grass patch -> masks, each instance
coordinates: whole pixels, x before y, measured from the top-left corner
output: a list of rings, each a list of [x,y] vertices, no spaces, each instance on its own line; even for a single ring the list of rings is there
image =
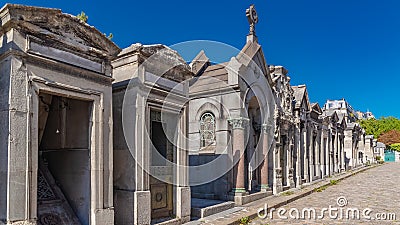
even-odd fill
[[[240,225],[248,225],[251,221],[249,217],[247,216],[245,217],[243,217],[240,219],[239,220]]]
[[[329,184],[324,185],[320,187],[313,189],[314,192],[321,192],[328,188],[328,187],[334,185],[336,185],[340,182],[337,180],[334,179],[330,180]]]
[[[333,179],[331,180],[330,181],[330,185],[335,185],[339,183],[339,181],[334,179]]]
[[[315,187],[314,192],[320,192],[324,191],[327,187],[328,186],[322,186],[320,187],[316,188]]]
[[[281,196],[288,196],[294,194],[294,191],[285,191],[287,192],[283,192],[282,191]]]

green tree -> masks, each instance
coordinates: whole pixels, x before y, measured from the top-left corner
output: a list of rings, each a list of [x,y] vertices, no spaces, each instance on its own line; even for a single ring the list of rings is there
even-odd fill
[[[400,152],[400,143],[394,143],[396,144],[392,144],[389,146],[389,150],[390,149]]]
[[[86,12],[81,11],[81,13],[76,16],[77,18],[86,23],[87,23],[89,17],[84,13]]]
[[[386,133],[393,130],[400,131],[400,120],[394,117],[383,117],[379,119],[360,120],[359,123],[364,130],[365,128],[366,134],[370,135],[374,135],[375,138],[379,138],[383,133]]]

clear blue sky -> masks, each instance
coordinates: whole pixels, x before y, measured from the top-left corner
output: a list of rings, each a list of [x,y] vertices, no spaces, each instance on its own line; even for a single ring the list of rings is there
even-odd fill
[[[399,82],[400,78],[400,1],[396,0],[257,0],[249,1],[237,0],[225,1],[215,0],[187,1],[179,0],[175,1],[97,0],[14,0],[9,3],[15,3],[47,7],[60,8],[64,12],[75,15],[83,11],[89,16],[89,23],[105,33],[114,33],[113,41],[123,49],[133,43],[140,42],[146,44],[160,43],[168,45],[191,40],[211,40],[223,42],[240,49],[244,45],[248,27],[244,11],[251,3],[255,4],[260,18],[257,28],[257,34],[268,64],[283,65],[289,70],[293,85],[307,84],[310,100],[322,104],[328,99],[346,98],[354,108],[364,111],[368,109],[378,117],[391,115],[400,118]],[[2,5],[7,1],[1,0]]]

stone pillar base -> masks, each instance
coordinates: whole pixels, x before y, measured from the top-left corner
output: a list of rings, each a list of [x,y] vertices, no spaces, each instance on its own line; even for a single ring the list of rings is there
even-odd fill
[[[112,208],[108,208],[110,209],[97,209],[95,212],[94,216],[94,220],[92,223],[92,224],[96,224],[113,225],[114,223],[114,209]]]
[[[191,194],[190,187],[177,187],[177,200],[176,211],[176,215],[180,220],[182,224],[190,221],[191,207]]]
[[[270,188],[268,184],[263,184],[261,185],[260,186],[260,191],[263,192],[267,192],[271,191],[271,186]]]
[[[277,194],[283,191],[282,180],[282,178],[276,178],[276,182],[274,184],[273,190],[273,194]]]
[[[289,184],[290,188],[294,188],[295,187],[295,183],[293,177],[289,177]]]
[[[244,196],[249,194],[249,192],[247,192],[245,188],[233,188],[231,192],[230,191],[229,195],[234,196]]]
[[[31,220],[15,221],[14,222],[2,223],[4,222],[0,220],[0,224],[15,225],[36,225],[37,223],[37,221]]]
[[[297,187],[301,187],[299,186],[303,183],[302,182],[301,176],[296,176],[296,182],[295,186]]]
[[[151,224],[151,195],[150,191],[135,191],[134,194],[134,224],[137,225],[146,225]]]

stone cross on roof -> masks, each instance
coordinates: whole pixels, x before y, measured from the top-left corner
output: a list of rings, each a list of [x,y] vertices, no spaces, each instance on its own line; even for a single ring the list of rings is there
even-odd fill
[[[248,19],[248,21],[250,25],[250,30],[249,35],[255,35],[255,24],[259,23],[258,22],[258,16],[253,3],[247,10],[246,8],[246,15]]]

